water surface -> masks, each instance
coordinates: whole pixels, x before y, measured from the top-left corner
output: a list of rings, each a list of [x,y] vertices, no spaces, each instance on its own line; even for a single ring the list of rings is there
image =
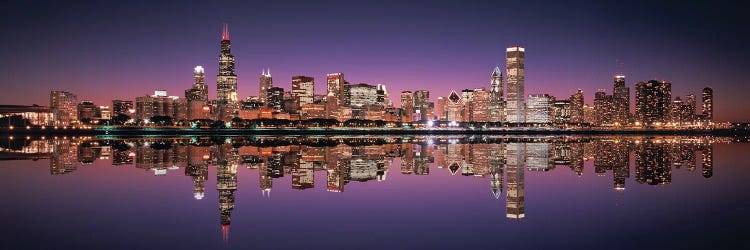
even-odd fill
[[[728,248],[740,243],[749,221],[747,180],[750,175],[749,144],[722,137],[609,136],[587,137],[519,137],[487,136],[287,137],[71,138],[0,138],[0,197],[3,222],[0,249],[64,248],[69,249],[214,249],[218,248],[347,249],[405,249],[592,248],[621,249],[644,248]]]

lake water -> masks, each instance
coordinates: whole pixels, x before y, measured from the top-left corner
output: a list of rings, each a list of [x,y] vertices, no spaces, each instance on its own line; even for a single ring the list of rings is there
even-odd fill
[[[515,136],[229,137],[127,138],[66,137],[40,138],[3,136],[0,140],[0,214],[2,221],[1,249],[215,249],[219,248],[258,249],[467,249],[713,249],[740,248],[750,222],[748,184],[750,173],[750,145],[736,138],[716,137],[627,136],[610,137],[554,136],[531,137]]]

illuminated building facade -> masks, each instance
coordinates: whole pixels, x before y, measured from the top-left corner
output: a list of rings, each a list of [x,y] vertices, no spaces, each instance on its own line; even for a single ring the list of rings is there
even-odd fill
[[[643,125],[650,126],[668,121],[670,117],[671,103],[671,82],[651,80],[647,82],[639,82],[636,86],[635,109],[635,121]]]
[[[410,91],[402,91],[401,94],[400,99],[401,103],[401,107],[404,112],[402,119],[403,122],[413,122],[414,120],[415,105],[414,100],[414,94]]]
[[[268,94],[270,89],[273,88],[273,79],[269,68],[267,71],[263,70],[259,78],[259,92],[258,96],[260,101],[264,104],[268,104],[269,94]]]
[[[461,97],[453,90],[449,96],[448,96],[445,107],[446,111],[446,117],[448,121],[457,122],[463,122],[462,115],[463,105]]]
[[[547,94],[530,94],[528,97],[526,111],[526,122],[531,123],[551,123],[551,117],[552,105],[554,101],[553,97]]]
[[[503,96],[503,76],[502,71],[499,66],[496,66],[493,71],[491,75],[491,79],[489,96],[488,105],[488,115],[489,121],[494,122],[498,122],[505,121],[505,104]]]
[[[506,74],[507,78],[506,105],[506,116],[507,122],[514,123],[522,123],[526,122],[525,113],[525,94],[524,90],[525,86],[525,49],[519,46],[514,46],[506,49]]]
[[[572,105],[570,100],[555,100],[552,106],[551,119],[553,123],[558,124],[566,124],[571,122],[572,110]]]
[[[614,85],[612,99],[613,110],[612,121],[615,124],[624,125],[628,124],[630,115],[629,116],[630,96],[629,88],[625,84],[625,75],[614,75]]]
[[[326,75],[327,94],[331,95],[336,99],[337,103],[342,104],[345,102],[345,94],[346,96],[344,85],[345,82],[343,73],[332,73]]]
[[[581,89],[578,89],[578,91],[572,95],[570,96],[571,112],[570,119],[572,123],[583,123],[585,119],[584,118],[584,97],[583,93]]]
[[[112,113],[113,117],[115,116],[122,115],[126,115],[132,117],[134,112],[134,106],[133,101],[127,100],[113,100],[112,103]]]
[[[706,121],[713,121],[713,92],[712,88],[708,87],[705,87],[702,91],[702,118]]]
[[[296,113],[300,111],[303,105],[313,103],[314,97],[314,78],[306,76],[292,76],[292,88],[291,92],[292,106],[292,110],[289,111]]]
[[[78,120],[77,103],[78,105],[77,96],[74,94],[69,92],[63,91],[51,91],[50,96],[50,108],[55,116],[56,120],[55,124],[61,126],[66,126]]]
[[[470,121],[475,122],[490,122],[490,109],[489,111],[490,99],[491,93],[486,91],[484,88],[473,89],[472,99],[471,112],[469,113]]]

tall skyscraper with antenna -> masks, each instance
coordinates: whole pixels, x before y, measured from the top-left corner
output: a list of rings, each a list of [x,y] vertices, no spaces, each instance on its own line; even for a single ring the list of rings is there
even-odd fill
[[[259,91],[258,95],[261,102],[267,105],[268,105],[268,90],[270,90],[273,86],[273,80],[270,71],[270,67],[267,71],[263,70],[260,77],[259,84]]]
[[[222,33],[221,48],[221,52],[219,58],[219,72],[217,76],[217,102],[216,115],[218,120],[228,120],[234,112],[238,100],[237,87],[237,76],[235,73],[235,61],[234,57],[231,53],[231,44],[229,35],[228,26],[224,24]]]

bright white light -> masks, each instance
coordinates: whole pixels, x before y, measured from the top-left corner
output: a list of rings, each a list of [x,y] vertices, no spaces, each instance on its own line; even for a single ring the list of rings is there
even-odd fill
[[[194,73],[199,74],[197,73],[202,73],[200,74],[204,73],[204,68],[201,66],[196,66],[194,69]]]

